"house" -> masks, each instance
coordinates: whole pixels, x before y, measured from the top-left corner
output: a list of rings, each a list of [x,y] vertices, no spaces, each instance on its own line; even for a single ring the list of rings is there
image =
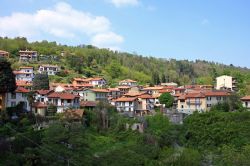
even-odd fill
[[[49,75],[54,75],[61,70],[60,69],[57,65],[40,65],[38,71],[38,73],[45,73]]]
[[[17,87],[17,89],[12,93],[6,93],[6,99],[5,103],[6,107],[13,107],[19,105],[17,104],[22,104],[23,110],[24,111],[29,111],[31,110],[30,105],[28,98],[27,93],[31,92],[30,91],[22,87]]]
[[[218,90],[222,90],[224,89],[233,91],[237,91],[237,82],[236,78],[235,78],[231,76],[223,75],[224,76],[217,77],[216,80],[216,89]]]
[[[137,86],[138,85],[137,81],[135,81],[130,79],[126,79],[119,82],[120,87],[121,86]]]
[[[91,78],[73,78],[72,85],[73,83],[73,86],[89,85],[91,85],[93,87],[104,87],[106,84],[106,80],[104,78],[98,77],[93,77]]]
[[[33,61],[37,61],[37,57],[38,57],[37,51],[27,51],[29,50],[24,51],[20,50],[19,53],[19,57],[20,55],[19,60],[21,62],[26,62]]]
[[[108,97],[112,99],[116,99],[120,97],[121,97],[121,91],[117,88],[108,88],[109,92]]]
[[[0,59],[1,57],[5,58],[9,58],[9,52],[1,50],[0,51]]]
[[[86,101],[97,101],[108,102],[108,98],[109,90],[107,89],[85,89],[83,93],[83,100]]]
[[[48,105],[46,103],[42,102],[36,102],[32,104],[32,111],[35,115],[46,116],[47,114]]]
[[[116,87],[119,89],[121,95],[128,93],[131,87],[129,86],[120,86]]]
[[[160,89],[161,90],[164,90],[164,87],[162,86],[157,86],[153,87],[146,87],[141,90],[144,91],[145,91],[150,94],[154,95],[155,94],[159,94]]]
[[[178,86],[178,84],[173,82],[168,82],[170,83],[161,83],[161,86],[165,86],[176,87]]]
[[[13,71],[14,75],[15,73],[16,81],[23,81],[32,82],[34,78],[34,68],[32,67],[26,66],[24,67],[20,67],[20,70]]]
[[[122,97],[115,100],[115,106],[117,109],[117,111],[122,112],[131,112],[135,113],[136,109],[137,111],[138,105],[138,98],[136,97]]]
[[[98,102],[94,101],[81,101],[80,104],[80,108],[82,108],[86,110],[92,110],[97,106]]]
[[[198,92],[192,92],[183,94],[178,97],[177,111],[187,114],[191,114],[195,111],[202,112],[209,111],[212,106],[218,103],[220,103],[225,102],[230,95],[231,94],[226,91],[202,91]]]
[[[36,102],[47,103],[48,101],[48,96],[49,94],[55,92],[52,90],[37,90],[34,95],[34,97]]]
[[[80,97],[72,94],[71,93],[63,92],[54,92],[48,95],[48,104],[51,105],[56,106],[57,112],[59,113],[71,108],[79,108],[80,106],[80,100],[79,102]]]
[[[141,116],[145,114],[152,113],[154,111],[155,103],[155,97],[149,94],[144,94],[138,97],[138,107],[136,111],[139,113],[140,113]]]
[[[250,109],[250,96],[245,96],[241,98],[242,103],[244,108]]]
[[[16,84],[18,87],[22,87],[26,89],[31,90],[32,86],[32,82],[28,81],[18,80],[16,80]]]

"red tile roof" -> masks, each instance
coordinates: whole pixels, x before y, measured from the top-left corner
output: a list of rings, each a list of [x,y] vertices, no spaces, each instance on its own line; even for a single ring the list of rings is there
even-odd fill
[[[136,100],[138,98],[136,97],[123,97],[119,98],[113,101],[120,102],[131,102]]]
[[[92,90],[94,92],[104,93],[108,93],[110,91],[107,89],[89,89]]]
[[[219,91],[206,91],[205,93],[204,91],[205,96],[228,96],[231,95],[227,92]]]
[[[16,83],[17,86],[32,86],[32,83],[27,81],[19,80],[17,80]]]
[[[241,98],[241,100],[246,101],[250,101],[250,96],[245,96]]]
[[[138,98],[147,99],[151,99],[155,98],[155,97],[148,94],[144,94],[140,96],[138,96]]]
[[[80,104],[80,106],[85,107],[96,107],[96,106],[98,102],[94,101],[81,101]]]
[[[32,104],[32,107],[39,108],[46,108],[48,105],[44,103],[40,102],[36,102]]]
[[[52,90],[37,90],[36,92],[39,94],[44,95],[48,94],[54,91]]]
[[[29,90],[22,87],[16,87],[18,88],[14,91],[17,93],[26,93],[31,92]]]
[[[50,94],[49,93],[48,98],[53,98],[68,99],[72,99],[70,100],[77,98],[79,98],[79,96],[74,95],[70,93],[62,92],[54,92]]]

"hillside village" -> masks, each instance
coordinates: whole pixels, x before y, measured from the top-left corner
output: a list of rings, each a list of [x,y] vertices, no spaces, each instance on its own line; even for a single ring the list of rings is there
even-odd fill
[[[7,107],[13,107],[21,103],[23,104],[23,111],[32,111],[34,114],[44,116],[51,115],[48,111],[51,106],[55,107],[54,113],[61,113],[68,110],[87,109],[92,109],[100,102],[108,103],[116,108],[118,112],[125,114],[131,117],[149,115],[154,115],[157,110],[163,111],[169,109],[175,112],[189,115],[195,112],[205,112],[210,110],[213,105],[229,100],[230,96],[234,95],[237,91],[237,80],[231,76],[223,75],[216,78],[216,85],[198,85],[194,84],[190,85],[179,85],[173,82],[164,82],[158,85],[141,85],[135,80],[128,78],[124,80],[120,80],[115,87],[109,87],[107,81],[102,77],[75,77],[68,83],[49,82],[49,89],[42,89],[34,90],[32,88],[33,80],[37,74],[56,75],[61,69],[61,67],[57,65],[43,64],[36,68],[29,66],[30,62],[38,61],[39,53],[36,51],[27,51],[19,50],[19,62],[24,62],[28,65],[19,67],[19,70],[14,70],[17,88],[14,93],[7,93],[3,99],[1,99],[1,111]],[[171,108],[166,108],[164,103],[160,102],[159,97],[165,93],[170,93],[174,100]],[[242,106],[246,108],[250,108],[250,96],[241,96]],[[0,57],[8,59],[10,54],[6,51],[0,50]],[[27,93],[31,92],[33,91],[33,100],[28,100]]]

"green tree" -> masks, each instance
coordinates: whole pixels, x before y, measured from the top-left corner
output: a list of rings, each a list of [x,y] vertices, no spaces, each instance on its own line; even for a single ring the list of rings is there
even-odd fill
[[[34,78],[33,83],[32,89],[35,90],[39,90],[43,89],[45,90],[49,90],[49,78],[47,74],[36,74]]]
[[[113,61],[107,68],[107,70],[109,74],[113,79],[116,78],[120,77],[122,71],[120,66],[117,62]]]
[[[161,104],[165,104],[165,107],[169,108],[173,106],[174,98],[170,93],[165,93],[161,94],[161,96],[159,98],[159,100]]]
[[[0,106],[3,106],[4,108],[5,98],[5,93],[10,92],[11,92],[15,91],[16,87],[15,76],[11,68],[11,64],[4,58],[0,58]]]

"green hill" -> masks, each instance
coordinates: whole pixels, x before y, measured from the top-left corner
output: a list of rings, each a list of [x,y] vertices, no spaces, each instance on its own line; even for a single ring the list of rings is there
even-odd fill
[[[109,81],[110,86],[115,86],[118,80],[128,78],[136,80],[143,84],[158,84],[161,82],[176,82],[181,85],[196,83],[197,84],[214,84],[215,77],[224,74],[233,76],[237,78],[240,91],[239,92],[241,95],[250,94],[250,69],[225,65],[213,62],[209,62],[201,60],[191,61],[186,60],[164,59],[131,54],[130,53],[113,51],[106,49],[100,49],[90,45],[71,46],[61,45],[54,42],[43,41],[41,42],[28,42],[26,38],[17,38],[13,39],[7,38],[0,38],[0,49],[10,52],[11,56],[10,60],[14,69],[18,69],[19,66],[26,65],[18,63],[18,50],[36,50],[39,54],[39,61],[29,64],[37,69],[40,64],[57,64],[62,67],[62,71],[56,76],[50,77],[51,81],[60,82],[69,82],[73,77],[80,76],[102,76]],[[60,55],[63,51],[64,56]]]

